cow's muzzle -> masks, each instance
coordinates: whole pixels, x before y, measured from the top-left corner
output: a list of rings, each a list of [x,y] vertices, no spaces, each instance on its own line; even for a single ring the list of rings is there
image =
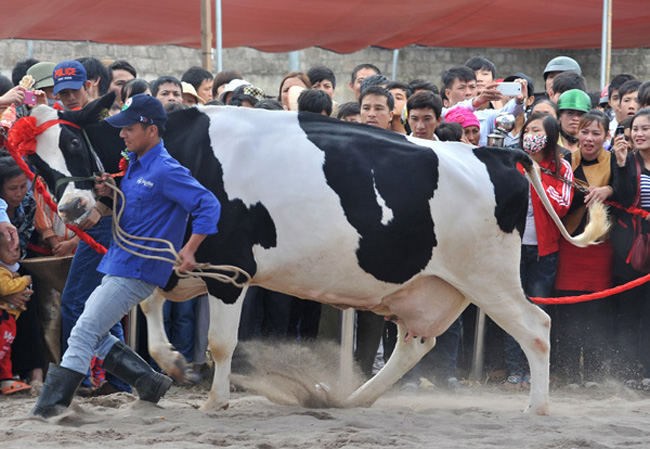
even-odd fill
[[[86,207],[86,203],[80,198],[76,198],[58,207],[59,214],[65,223],[79,224],[88,215],[88,211]]]

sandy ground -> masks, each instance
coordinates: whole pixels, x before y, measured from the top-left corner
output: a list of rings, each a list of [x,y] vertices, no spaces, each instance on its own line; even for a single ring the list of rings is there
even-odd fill
[[[245,350],[241,373],[231,378],[247,391],[232,394],[229,410],[204,412],[198,409],[207,398],[209,379],[194,387],[173,386],[158,405],[142,402],[133,395],[122,393],[96,398],[77,398],[65,414],[47,420],[24,419],[37,400],[29,396],[15,397],[0,396],[0,449],[80,448],[96,449],[113,448],[195,448],[214,447],[263,449],[306,448],[358,448],[362,449],[391,448],[517,448],[650,448],[650,393],[628,389],[616,382],[606,382],[594,388],[551,388],[551,416],[538,416],[521,413],[528,400],[528,391],[507,391],[497,385],[483,384],[471,385],[461,394],[437,389],[421,390],[409,395],[396,386],[369,408],[308,408],[296,404],[323,404],[322,395],[326,384],[328,403],[335,403],[360,381],[353,375],[345,376],[346,385],[339,385],[337,347],[330,345],[310,347],[291,345],[253,345]]]
[[[470,387],[470,393],[461,395],[438,391],[405,395],[396,390],[389,392],[369,409],[308,409],[297,406],[278,405],[261,396],[250,393],[234,393],[228,410],[206,412],[198,410],[208,392],[203,388],[173,387],[157,406],[139,401],[132,395],[121,393],[100,398],[76,399],[68,413],[47,422],[19,419],[30,411],[36,400],[28,397],[16,398],[0,397],[0,439],[2,448],[149,448],[191,448],[216,447],[270,449],[279,448],[546,448],[610,448],[650,446],[650,394],[632,391],[613,383],[599,388],[552,391],[551,416],[541,417],[521,413],[528,395],[523,392],[509,392],[493,387]]]

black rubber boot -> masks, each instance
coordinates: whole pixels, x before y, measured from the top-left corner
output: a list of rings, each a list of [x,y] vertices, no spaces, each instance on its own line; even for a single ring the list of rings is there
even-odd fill
[[[36,405],[29,415],[34,416],[39,416],[47,418],[60,414],[70,405],[77,389],[81,382],[85,378],[85,374],[52,364],[50,364],[47,374],[46,379]]]
[[[103,368],[121,380],[133,386],[136,390],[141,400],[156,403],[168,390],[172,383],[172,379],[152,369],[149,364],[125,344],[121,342],[117,342],[109,351],[103,362]]]

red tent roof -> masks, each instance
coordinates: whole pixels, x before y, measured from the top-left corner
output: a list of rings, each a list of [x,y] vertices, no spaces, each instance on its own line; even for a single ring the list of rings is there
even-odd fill
[[[456,0],[452,1],[412,0],[222,0],[224,48],[246,46],[269,52],[283,52],[316,46],[342,53],[354,52],[371,45],[394,49],[414,44],[435,47],[545,48],[571,49],[598,48],[601,44],[602,0]],[[0,18],[0,39],[9,38],[56,40],[83,40],[124,45],[152,45],[171,44],[197,48],[201,46],[200,19],[200,1],[159,0],[153,1],[121,0],[4,0]],[[612,0],[612,48],[650,47],[650,11],[647,7],[647,0]]]

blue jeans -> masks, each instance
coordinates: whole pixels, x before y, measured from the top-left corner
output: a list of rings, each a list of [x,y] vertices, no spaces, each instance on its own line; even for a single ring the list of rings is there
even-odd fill
[[[61,341],[61,348],[64,353],[68,346],[68,339],[72,330],[83,311],[85,303],[95,288],[100,285],[104,274],[96,270],[103,256],[81,240],[78,246],[71,265],[65,287],[61,297],[62,332]],[[112,217],[102,217],[98,223],[86,232],[97,242],[108,248],[112,240]],[[106,379],[116,390],[131,392],[131,387],[107,372]],[[124,341],[124,334],[122,326],[118,321],[111,329],[111,333],[121,341]],[[84,386],[90,386],[90,382],[87,377],[84,381]]]
[[[166,333],[170,342],[178,352],[182,354],[188,363],[192,363],[194,358],[195,322],[195,307],[198,297],[182,302],[165,301],[163,308],[164,325]]]
[[[529,296],[536,297],[550,297],[553,288],[557,272],[558,252],[556,252],[540,257],[537,245],[522,245],[521,254],[520,271],[520,275],[524,292]],[[507,333],[505,336],[505,359],[508,375],[517,375],[522,376],[529,370],[527,361],[525,355],[516,340]]]
[[[108,332],[131,309],[152,294],[156,286],[136,279],[109,275],[105,275],[100,285],[93,292],[86,302],[84,310],[73,329],[68,340],[68,348],[64,354],[61,366],[80,373],[86,373],[94,356],[103,359],[118,340],[118,338]]]

